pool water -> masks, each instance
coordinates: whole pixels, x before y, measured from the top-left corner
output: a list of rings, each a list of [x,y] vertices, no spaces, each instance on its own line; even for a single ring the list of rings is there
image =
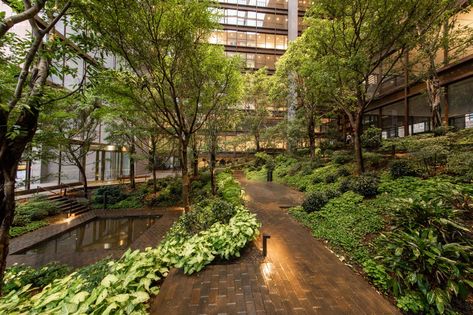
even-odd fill
[[[146,217],[132,217],[110,218],[97,218],[76,227],[49,240],[37,244],[16,254],[24,254],[28,255],[37,254],[54,254],[67,255],[67,253],[93,251],[116,250],[120,250],[128,248],[131,244],[158,220],[160,216],[148,216]]]

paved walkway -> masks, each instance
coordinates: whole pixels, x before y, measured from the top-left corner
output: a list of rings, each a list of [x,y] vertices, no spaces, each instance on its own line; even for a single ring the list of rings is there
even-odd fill
[[[281,208],[301,203],[302,194],[284,186],[273,183],[264,183],[252,182],[239,178],[246,192],[247,198],[247,206],[256,213],[263,224],[262,231],[271,235],[268,248],[268,256],[264,260],[248,259],[231,264],[209,266],[204,271],[192,276],[184,276],[181,271],[174,270],[165,281],[158,296],[151,305],[151,314],[377,314],[401,314],[384,297],[380,295],[362,278],[345,265],[319,241],[313,238],[308,230],[294,220]]]

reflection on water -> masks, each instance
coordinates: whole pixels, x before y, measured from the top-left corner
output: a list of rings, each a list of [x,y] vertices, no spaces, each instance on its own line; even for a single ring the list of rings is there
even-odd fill
[[[102,250],[113,250],[126,248],[160,218],[154,215],[153,217],[137,217],[115,218],[98,218],[68,231],[50,240],[40,243],[33,247],[16,254],[65,254],[75,252],[80,252]]]

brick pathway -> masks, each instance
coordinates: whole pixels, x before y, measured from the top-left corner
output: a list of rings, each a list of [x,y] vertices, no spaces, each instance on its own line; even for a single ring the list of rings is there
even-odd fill
[[[92,210],[77,217],[68,223],[66,222],[53,224],[15,238],[10,241],[10,254],[7,258],[7,264],[11,265],[15,263],[28,265],[38,267],[47,263],[54,261],[67,264],[74,267],[78,267],[91,264],[106,257],[117,258],[121,257],[125,250],[106,250],[63,253],[49,254],[37,254],[23,255],[15,254],[35,244],[45,241],[96,218],[106,218],[140,216],[161,215],[159,219],[129,246],[133,249],[142,249],[152,246],[156,246],[173,223],[183,211],[179,208],[164,208],[162,209],[156,209]]]
[[[280,208],[300,203],[302,194],[279,184],[250,182],[240,178],[247,195],[247,206],[256,213],[263,224],[262,231],[271,235],[269,242],[268,255],[264,260],[244,261],[223,265],[212,265],[196,275],[186,276],[181,271],[173,270],[164,282],[160,293],[151,305],[151,314],[296,314],[400,314],[398,310],[379,294],[362,278],[345,265],[319,241],[313,238],[308,230],[294,220]]]

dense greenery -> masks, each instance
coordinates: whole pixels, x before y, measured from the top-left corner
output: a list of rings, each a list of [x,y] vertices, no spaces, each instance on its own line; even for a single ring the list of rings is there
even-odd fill
[[[44,226],[48,224],[44,219],[48,217],[60,213],[59,203],[49,200],[43,197],[36,197],[17,205],[15,216],[10,231],[10,237],[16,237]]]
[[[338,254],[341,259],[361,267],[379,290],[394,297],[399,308],[408,313],[440,314],[458,311],[467,295],[473,288],[473,235],[471,230],[473,215],[473,186],[465,168],[469,161],[466,151],[473,142],[472,131],[464,131],[439,137],[422,136],[385,141],[378,152],[371,152],[364,157],[373,155],[369,173],[361,176],[352,176],[355,167],[344,152],[329,154],[326,159],[310,161],[294,156],[276,156],[275,180],[306,192],[306,197],[302,206],[290,209],[291,214],[310,229],[315,237],[325,240]],[[465,163],[458,161],[466,173],[454,172],[447,165],[454,155],[463,155]],[[265,166],[249,165],[245,173],[252,179],[260,179],[265,170]],[[403,154],[393,158],[387,148],[394,144]],[[374,163],[380,156],[383,162]]]
[[[166,235],[157,248],[148,248],[144,251],[127,251],[118,261],[104,261],[81,269],[64,277],[56,277],[57,273],[46,273],[48,277],[40,283],[31,279],[28,274],[21,271],[29,267],[13,267],[7,273],[7,279],[13,279],[6,284],[10,287],[10,292],[0,299],[0,313],[24,312],[28,313],[67,313],[126,314],[146,314],[147,303],[151,294],[157,294],[159,290],[159,280],[165,277],[171,267],[183,268],[185,273],[190,274],[199,271],[216,258],[227,259],[238,256],[241,249],[258,235],[259,224],[255,216],[241,205],[241,190],[238,184],[229,173],[220,173],[217,177],[223,198],[203,202],[195,206],[193,210],[181,216]],[[39,293],[33,294],[41,285],[46,285]]]

